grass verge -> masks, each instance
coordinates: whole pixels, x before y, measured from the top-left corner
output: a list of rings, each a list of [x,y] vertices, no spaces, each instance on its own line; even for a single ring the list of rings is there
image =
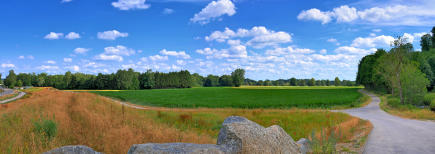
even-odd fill
[[[398,116],[404,118],[412,119],[425,120],[435,120],[435,112],[431,111],[428,107],[424,108],[418,108],[413,106],[405,105],[397,105],[397,103],[395,103],[394,107],[388,103],[388,102],[390,95],[383,95],[379,97],[381,98],[380,108],[393,115]],[[391,98],[390,101],[392,101]]]

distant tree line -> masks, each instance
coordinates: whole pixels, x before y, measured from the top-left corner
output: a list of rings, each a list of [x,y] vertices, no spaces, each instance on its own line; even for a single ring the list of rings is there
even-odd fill
[[[432,35],[428,34],[422,36],[420,44],[422,48],[421,52],[414,51],[413,45],[407,41],[407,39],[399,36],[392,44],[392,49],[388,52],[383,49],[379,49],[373,54],[363,57],[359,63],[357,76],[356,80],[357,84],[363,85],[367,88],[384,93],[390,93],[400,99],[401,104],[405,104],[422,105],[424,96],[427,91],[433,91],[435,84],[435,26],[432,30]]]
[[[342,81],[337,77],[336,76],[335,80],[315,80],[314,78],[308,79],[300,79],[292,78],[288,79],[268,80],[260,80],[256,81],[251,79],[245,79],[245,85],[256,86],[356,86],[356,82],[354,81],[346,80],[342,80]]]
[[[36,73],[20,73],[17,75],[14,70],[10,70],[8,75],[4,81],[5,85],[11,88],[16,87],[28,86],[43,87],[53,87],[59,89],[76,89],[123,90],[153,89],[172,88],[208,87],[238,87],[242,85],[249,86],[354,86],[356,85],[354,81],[345,80],[341,81],[337,76],[333,81],[328,80],[302,79],[290,78],[292,79],[266,80],[254,80],[245,78],[245,70],[241,69],[236,69],[229,75],[218,76],[214,75],[202,76],[197,73],[192,74],[186,70],[175,72],[164,73],[162,72],[154,72],[151,70],[142,73],[136,72],[132,69],[126,70],[119,70],[115,73],[107,74],[100,73],[96,75],[80,73],[75,73],[67,72],[61,75],[49,75],[46,73],[34,74]]]
[[[242,69],[237,69],[229,75],[225,75],[216,78],[218,79],[216,84],[209,78],[205,78],[196,73],[192,74],[186,70],[175,72],[164,73],[162,72],[153,72],[151,69],[143,73],[136,72],[132,69],[126,70],[119,70],[115,73],[105,74],[100,73],[97,75],[78,73],[71,73],[69,71],[62,75],[49,75],[46,73],[34,74],[36,73],[20,73],[17,75],[14,70],[10,70],[8,75],[4,81],[5,85],[10,88],[26,86],[45,87],[53,87],[59,89],[99,89],[104,90],[104,89],[127,90],[150,89],[173,88],[189,88],[195,86],[240,86],[243,84],[245,71]]]

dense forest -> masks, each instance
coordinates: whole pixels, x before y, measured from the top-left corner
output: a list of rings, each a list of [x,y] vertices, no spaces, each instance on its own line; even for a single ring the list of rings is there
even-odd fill
[[[385,49],[378,49],[375,54],[368,55],[362,58],[359,64],[356,82],[364,86],[369,89],[384,93],[389,93],[399,98],[401,104],[423,105],[423,98],[426,92],[434,90],[435,82],[435,27],[431,30],[431,34],[422,35],[420,43],[422,50],[421,52],[415,51],[411,43],[408,42],[406,38],[398,37],[392,44],[391,50],[387,52]]]
[[[43,87],[54,87],[58,89],[99,89],[103,90],[107,89],[120,90],[156,89],[169,88],[211,87],[238,87],[242,85],[255,86],[354,86],[356,82],[345,80],[341,81],[337,76],[333,81],[328,80],[302,79],[290,78],[292,79],[266,80],[259,80],[245,79],[245,70],[241,69],[237,69],[229,75],[215,76],[217,75],[209,75],[205,77],[202,76],[197,73],[192,74],[187,70],[176,72],[163,73],[150,70],[143,73],[136,72],[132,69],[126,70],[119,70],[115,73],[109,74],[100,74],[96,75],[88,74],[67,72],[62,75],[49,75],[46,73],[34,74],[36,73],[20,73],[17,75],[14,70],[10,70],[8,75],[4,81],[5,85],[11,88],[16,87],[28,86]]]
[[[160,72],[154,72],[150,70],[143,73],[136,72],[132,69],[126,70],[119,70],[115,73],[109,74],[100,74],[96,75],[88,74],[67,72],[63,75],[49,75],[46,73],[34,74],[36,73],[19,73],[17,76],[14,71],[10,70],[8,75],[4,81],[4,84],[9,88],[26,86],[45,87],[53,87],[59,89],[105,89],[128,90],[149,89],[172,88],[189,88],[195,86],[208,86],[205,79],[197,74],[190,74],[190,72],[186,70],[175,72],[164,73]],[[223,75],[218,82],[223,83],[213,86],[239,86],[243,84],[245,71],[242,69],[237,69],[230,75]]]

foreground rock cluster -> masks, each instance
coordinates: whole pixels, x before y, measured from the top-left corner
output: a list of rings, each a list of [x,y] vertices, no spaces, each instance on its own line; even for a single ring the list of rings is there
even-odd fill
[[[217,144],[201,144],[179,143],[175,143],[157,144],[153,143],[133,145],[128,152],[128,154],[170,154],[174,153],[187,154],[231,154],[235,153],[256,154],[254,153],[263,154],[298,154],[306,152],[307,142],[305,139],[301,139],[297,144],[281,127],[276,125],[266,128],[245,118],[236,116],[230,116],[224,122],[218,136]],[[77,148],[71,148],[75,146],[66,146],[46,152],[46,154],[98,154],[98,152],[88,150],[91,149],[83,146],[77,146]]]

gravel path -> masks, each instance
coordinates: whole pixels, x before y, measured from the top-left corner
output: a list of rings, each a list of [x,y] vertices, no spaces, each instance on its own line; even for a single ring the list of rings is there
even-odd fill
[[[0,96],[9,95],[9,94],[13,94],[14,91],[12,89],[8,89],[0,88],[1,89],[4,91],[0,93]]]
[[[344,112],[360,118],[369,120],[374,126],[373,130],[369,136],[364,152],[366,154],[435,154],[435,122],[405,119],[391,115],[383,111],[379,106],[380,101],[379,97],[367,92],[363,91],[362,92],[368,95],[372,98],[372,102],[368,105],[364,107],[355,109],[341,110],[338,112]]]
[[[24,96],[25,95],[27,94],[24,92],[19,92],[19,93],[16,97],[1,101],[0,100],[0,104],[4,104],[18,99]],[[13,90],[11,89],[3,89],[6,96],[8,94],[13,94]]]

